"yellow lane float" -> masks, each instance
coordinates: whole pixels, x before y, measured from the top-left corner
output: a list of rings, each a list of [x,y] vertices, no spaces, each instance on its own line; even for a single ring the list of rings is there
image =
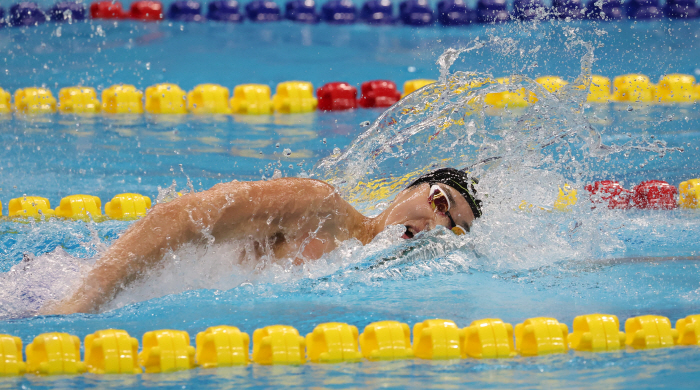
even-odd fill
[[[670,320],[666,317],[654,315],[647,315],[627,319],[625,323],[626,345],[638,349],[646,349],[672,347],[678,337],[678,330],[672,328]]]
[[[46,198],[34,196],[26,196],[24,197],[11,199],[8,205],[8,215],[11,217],[32,217],[49,216],[55,214],[54,210],[52,210],[48,199]]]
[[[202,84],[197,86],[191,91],[187,93],[187,109],[194,114],[202,115],[211,114],[231,114],[231,109],[229,106],[229,99],[230,93],[228,89],[220,85],[214,84]]]
[[[460,359],[462,347],[466,333],[463,329],[459,329],[453,321],[440,319],[432,319],[415,324],[413,330],[413,351],[415,357],[423,359],[441,360],[448,359]]]
[[[679,186],[679,203],[680,207],[685,208],[689,208],[696,209],[700,208],[700,179],[692,179],[687,181],[681,182]]]
[[[146,373],[164,373],[191,369],[195,367],[195,348],[190,345],[190,338],[188,333],[184,331],[172,330],[159,330],[147,332],[143,335],[143,349],[138,355],[139,364],[144,367]]]
[[[612,100],[618,102],[652,102],[654,99],[655,87],[650,81],[649,77],[639,74],[629,74],[616,77],[613,81],[613,91]]]
[[[296,329],[290,326],[280,325],[273,325],[260,329],[256,329],[253,335],[253,361],[259,364],[266,365],[297,365],[305,363],[305,338],[301,337]]]
[[[592,75],[591,83],[587,100],[589,102],[607,103],[612,100],[611,89],[611,80],[606,77],[598,75]]]
[[[132,337],[124,330],[109,329],[107,330],[101,330],[89,335],[85,339],[85,365],[88,372],[95,374],[140,374],[142,370],[138,363],[138,349],[139,345],[138,340]]]
[[[36,88],[32,87],[30,88],[18,89],[15,93],[14,97],[15,105],[15,110],[20,113],[28,115],[43,114],[52,113],[56,112],[57,102],[50,90],[46,88]]]
[[[523,87],[511,90],[506,90],[502,92],[495,92],[486,94],[484,101],[485,104],[498,108],[522,108],[537,101],[535,94],[531,91],[527,90]],[[510,85],[512,82],[510,78],[497,78],[496,80],[497,84]]]
[[[557,76],[546,76],[544,77],[538,77],[535,81],[540,84],[548,91],[553,94],[557,94],[556,93],[569,83]]]
[[[14,376],[23,375],[26,371],[26,364],[22,358],[22,343],[21,338],[3,334],[0,334],[0,377],[5,376]]]
[[[468,357],[480,359],[483,358],[505,358],[514,357],[516,353],[513,340],[513,326],[498,319],[484,319],[473,321],[465,330],[465,338],[462,357],[464,358]]]
[[[700,99],[700,95],[695,83],[696,83],[695,77],[690,75],[678,74],[670,74],[662,77],[660,80],[656,89],[656,101],[663,103],[692,103]]]
[[[245,84],[234,87],[234,94],[230,101],[230,105],[233,114],[256,115],[268,115],[273,113],[274,109],[271,97],[271,91],[269,86],[261,84]]]
[[[249,363],[249,350],[250,338],[248,334],[240,331],[237,327],[229,326],[216,326],[208,328],[205,332],[199,332],[196,337],[196,358],[197,364],[205,368],[223,367],[237,365],[244,365]]]
[[[617,317],[613,315],[599,314],[591,314],[575,317],[573,325],[573,331],[568,337],[569,347],[575,350],[594,352],[614,351],[624,348],[626,337],[624,332],[620,332],[619,327],[619,321]]]
[[[114,196],[111,201],[107,202],[105,205],[105,214],[112,219],[127,220],[137,219],[146,215],[147,211],[151,208],[151,200],[149,197],[133,193],[122,193]]]
[[[358,329],[354,326],[343,323],[324,323],[316,326],[312,332],[306,335],[306,343],[308,359],[315,363],[357,362],[361,360],[362,356],[358,348]]]
[[[381,321],[372,323],[366,326],[364,332],[359,336],[360,348],[364,357],[370,360],[392,360],[413,358],[414,354],[411,347],[410,336],[410,330],[407,324],[394,321]]]
[[[557,353],[565,353],[568,349],[567,343],[568,327],[564,324],[560,324],[555,318],[540,317],[528,319],[520,324],[516,325],[515,330],[516,348],[519,353],[524,356],[533,356]]]
[[[276,93],[273,97],[272,100],[275,111],[286,114],[303,113],[312,112],[316,110],[318,102],[313,95],[313,86],[310,82],[296,81],[281,82],[277,86]]]
[[[186,93],[178,85],[170,83],[162,83],[148,87],[145,92],[145,112],[152,114],[187,114],[187,110]]]
[[[102,91],[102,110],[107,113],[114,114],[141,114],[144,112],[143,103],[143,93],[134,86],[132,85],[114,85]]]
[[[678,336],[676,340],[676,344],[681,345],[700,345],[700,315],[690,315],[681,319],[676,322],[676,331],[678,332]]]
[[[101,208],[101,201],[98,197],[89,195],[77,194],[79,195],[71,195],[61,199],[60,204],[55,210],[55,215],[59,217],[75,219],[86,219],[98,217],[102,215]]]
[[[27,371],[39,375],[72,375],[84,373],[86,370],[85,364],[80,360],[80,341],[78,337],[65,333],[60,333],[54,332],[41,334],[35,337],[32,343],[28,344],[26,349],[27,363]]]
[[[59,111],[64,114],[93,114],[101,112],[101,106],[94,88],[88,87],[82,87],[72,87],[62,88],[59,92]]]
[[[3,89],[1,87],[0,90],[0,114],[7,114],[11,112],[12,111],[11,98],[11,94]]]
[[[572,187],[568,184],[564,184],[563,186],[558,189],[558,196],[553,206],[554,210],[562,211],[566,211],[568,210],[577,203],[577,190]]]
[[[403,87],[403,91],[402,98],[428,85],[433,84],[437,82],[437,80],[429,79],[415,79],[413,80],[409,80],[404,83]]]

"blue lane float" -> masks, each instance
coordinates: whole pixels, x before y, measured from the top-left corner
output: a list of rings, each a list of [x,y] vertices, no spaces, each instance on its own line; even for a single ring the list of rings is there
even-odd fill
[[[273,22],[281,20],[281,13],[279,7],[275,2],[266,0],[256,0],[247,4],[245,8],[248,19],[254,22]]]
[[[506,7],[506,0],[479,0],[477,4],[477,22],[482,24],[493,23],[505,23],[511,19]]]
[[[213,1],[208,4],[208,8],[207,17],[209,20],[225,22],[235,22],[233,23],[243,22],[244,18],[240,11],[238,2],[234,0],[230,0],[226,1],[222,0],[216,0],[218,1]]]
[[[393,14],[393,3],[389,0],[368,0],[363,5],[360,11],[360,19],[367,24],[380,25],[387,25],[394,24],[396,21]]]
[[[354,3],[350,0],[331,0],[322,5],[321,18],[326,22],[332,24],[351,24],[356,22],[357,16],[357,9]]]
[[[285,19],[296,22],[314,24],[319,22],[320,17],[316,9],[315,1],[311,0],[294,0],[286,2],[285,6]]]
[[[185,0],[180,0],[172,3],[170,6],[168,14],[168,19],[175,21],[186,22],[200,22],[205,20],[201,13],[201,4],[195,1]]]
[[[582,19],[584,16],[583,8],[584,8],[581,0],[553,0],[552,5],[551,12],[554,17],[561,19]]]
[[[547,13],[545,6],[541,0],[515,0],[513,4],[513,17],[519,20],[524,21],[529,21],[537,19],[544,19]],[[600,0],[593,0],[598,1]]]
[[[441,25],[448,26],[461,26],[469,24],[474,21],[474,14],[472,10],[471,11],[463,0],[442,0],[437,4],[438,10],[438,21]]]
[[[626,15],[629,19],[644,20],[659,20],[662,16],[662,11],[658,0],[629,0],[625,2]]]
[[[597,0],[589,0],[586,7],[587,9],[587,18],[593,20],[606,20],[610,21],[623,19],[623,8],[621,0]]]
[[[83,21],[86,17],[86,9],[84,4],[76,2],[59,2],[52,6],[49,11],[50,19],[55,22],[62,22]]]
[[[667,0],[663,10],[665,16],[675,19],[690,19],[697,18],[700,14],[700,10],[696,5],[695,0]]]
[[[9,10],[8,21],[10,25],[19,27],[26,26],[34,26],[46,22],[46,16],[36,3],[32,2],[21,2],[11,6]]]
[[[403,24],[414,26],[428,26],[433,24],[434,20],[434,14],[427,1],[428,0],[406,0],[400,4],[400,18]]]

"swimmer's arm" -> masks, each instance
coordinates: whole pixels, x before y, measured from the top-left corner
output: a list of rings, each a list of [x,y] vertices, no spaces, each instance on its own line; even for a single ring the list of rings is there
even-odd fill
[[[169,249],[175,249],[190,239],[194,238],[193,231],[188,228],[186,209],[190,208],[194,198],[201,194],[193,194],[184,196],[165,204],[156,205],[146,216],[133,224],[109,247],[83,279],[77,289],[70,298],[65,299],[57,304],[42,308],[41,314],[66,314],[95,311],[98,307],[117,293],[123,285],[128,283],[161,259]]]
[[[85,278],[73,296],[56,306],[43,309],[43,314],[62,314],[94,311],[130,282],[163,259],[166,254],[177,249],[185,243],[222,237],[254,235],[270,237],[277,233],[282,219],[288,223],[293,223],[311,210],[328,209],[347,205],[328,184],[316,180],[294,179],[289,178],[270,181],[221,183],[209,190],[183,196],[168,203],[155,206],[146,216],[132,225],[104,254]]]

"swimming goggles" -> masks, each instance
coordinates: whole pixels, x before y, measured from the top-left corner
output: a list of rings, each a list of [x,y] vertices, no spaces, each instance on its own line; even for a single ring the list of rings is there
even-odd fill
[[[428,199],[434,212],[441,213],[448,217],[452,227],[449,229],[457,235],[461,235],[466,234],[467,230],[460,226],[456,224],[451,215],[449,211],[451,207],[449,199],[444,191],[440,186],[436,185],[432,185],[430,189],[430,194]]]

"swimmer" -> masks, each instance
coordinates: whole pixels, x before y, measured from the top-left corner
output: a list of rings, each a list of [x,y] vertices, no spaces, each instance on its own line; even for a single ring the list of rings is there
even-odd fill
[[[316,259],[336,248],[343,240],[356,239],[365,245],[389,225],[405,225],[404,239],[411,239],[419,232],[430,230],[441,224],[459,235],[468,232],[474,220],[481,216],[481,202],[475,197],[474,180],[464,172],[451,168],[443,168],[421,176],[398,194],[392,203],[377,217],[365,217],[340,196],[333,186],[319,180],[296,178],[285,178],[267,181],[220,183],[203,192],[187,194],[170,202],[156,205],[146,216],[133,224],[110,246],[84,278],[72,296],[58,303],[44,307],[41,314],[65,314],[96,311],[129,283],[163,260],[165,255],[188,243],[199,244],[249,238],[255,243],[256,257],[262,256],[265,249],[276,259],[294,259],[296,264]]]

